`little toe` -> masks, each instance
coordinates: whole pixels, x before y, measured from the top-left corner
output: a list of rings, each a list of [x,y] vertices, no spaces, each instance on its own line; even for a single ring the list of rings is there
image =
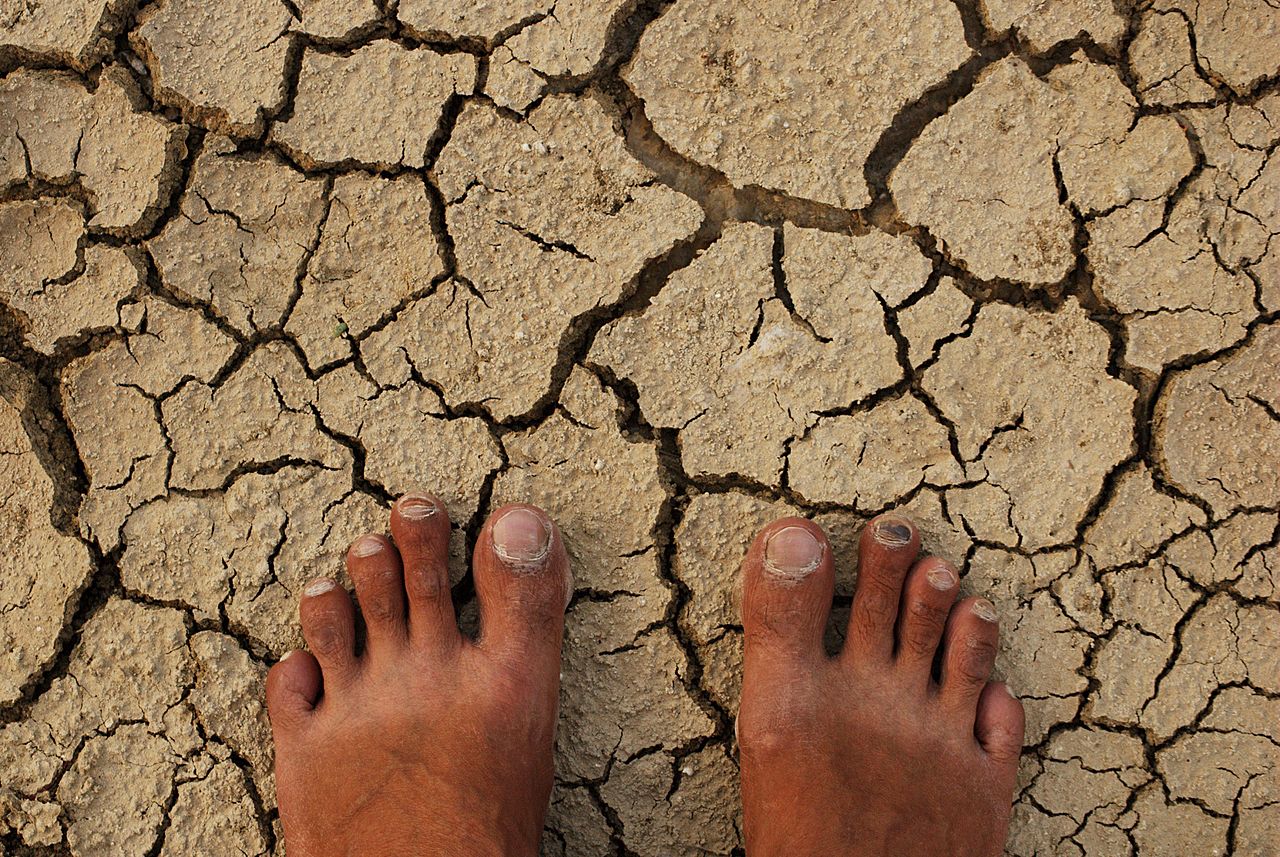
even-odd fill
[[[834,588],[834,569],[830,545],[821,527],[808,519],[792,517],[773,522],[759,533],[748,550],[742,565],[743,592],[742,611],[747,662],[772,654],[816,658],[823,655],[822,638],[831,607]]]
[[[913,674],[923,688],[930,680],[931,670],[951,608],[958,590],[958,575],[951,565],[938,557],[928,556],[916,563],[908,575],[898,623],[897,661],[902,668]]]
[[[572,588],[567,554],[559,530],[542,510],[528,504],[511,504],[495,510],[481,530],[474,552],[473,567],[481,617],[481,646],[504,657],[519,659],[540,658],[539,663],[559,662],[564,615]]]
[[[266,697],[271,724],[278,743],[280,735],[297,730],[307,722],[313,711],[321,690],[321,669],[315,658],[305,651],[296,650],[288,653],[269,670],[266,680]]]
[[[978,700],[991,675],[997,653],[998,635],[997,613],[991,603],[985,599],[970,597],[962,600],[955,605],[950,613],[945,631],[940,696],[944,704],[954,712],[958,720],[972,723]]]
[[[399,553],[385,536],[367,533],[355,541],[347,552],[347,570],[354,583],[359,604],[367,629],[367,648],[373,652],[399,645],[405,638],[405,592]]]
[[[979,698],[975,726],[975,736],[989,756],[998,763],[1015,767],[1021,753],[1025,726],[1025,712],[1022,704],[1003,682],[989,682],[984,688]]]
[[[404,587],[408,603],[408,625],[411,638],[435,649],[456,647],[461,640],[453,605],[448,570],[450,520],[442,502],[431,494],[409,493],[399,499],[392,510],[391,531],[402,559]]]
[[[895,646],[894,630],[898,617],[904,582],[919,552],[920,538],[917,529],[909,519],[897,514],[889,513],[873,519],[865,528],[860,539],[858,573],[846,637],[845,656],[862,660],[885,661],[892,657]]]
[[[354,608],[348,593],[332,578],[320,578],[309,583],[304,589],[300,605],[300,620],[304,637],[310,650],[321,667],[326,692],[348,684],[359,666],[355,654]]]

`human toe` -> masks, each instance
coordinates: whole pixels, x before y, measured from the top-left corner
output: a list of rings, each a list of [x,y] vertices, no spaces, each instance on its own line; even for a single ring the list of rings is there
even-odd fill
[[[992,759],[999,763],[1015,766],[1021,752],[1025,726],[1025,712],[1022,704],[1004,682],[988,682],[979,698],[975,726],[975,736],[983,748]]]
[[[831,547],[821,527],[805,518],[790,517],[773,522],[760,532],[748,550],[742,565],[743,594],[742,613],[748,656],[772,652],[814,657],[822,653],[822,636],[830,611],[834,586],[834,569]]]
[[[266,679],[266,698],[273,731],[277,733],[277,740],[282,734],[295,731],[305,724],[311,717],[321,689],[321,670],[317,661],[310,653],[296,650],[288,653],[269,670]]]
[[[908,574],[897,629],[897,660],[900,666],[913,673],[922,686],[927,685],[949,613],[958,591],[959,576],[953,566],[938,557],[928,556],[917,562]]]
[[[888,513],[875,518],[867,524],[860,539],[858,573],[846,638],[846,657],[864,661],[881,662],[891,658],[895,647],[894,630],[898,617],[904,582],[919,552],[920,538],[916,527],[908,518],[896,513]]]
[[[352,543],[347,553],[348,572],[354,583],[360,608],[367,630],[367,647],[374,652],[397,645],[405,639],[405,594],[400,555],[388,538],[377,534],[365,534]]]
[[[978,700],[991,675],[997,653],[998,637],[998,619],[994,606],[984,598],[970,597],[959,601],[952,609],[944,632],[943,657],[940,696],[946,705],[956,714],[958,722],[972,723]]]
[[[311,652],[321,667],[326,692],[347,684],[355,674],[358,664],[354,649],[355,638],[354,608],[347,592],[333,578],[319,578],[308,584],[303,591],[299,609],[303,635]]]
[[[478,538],[473,559],[473,568],[480,607],[483,642],[486,646],[511,652],[554,649],[557,660],[563,628],[563,619],[572,586],[567,553],[558,529],[547,514],[535,506],[524,504],[509,504],[498,509],[489,517]]]
[[[404,588],[406,594],[409,636],[426,647],[437,650],[455,647],[461,639],[454,610],[449,582],[448,562],[451,527],[447,511],[439,498],[424,492],[411,492],[399,497],[392,510],[391,531],[402,560]]]

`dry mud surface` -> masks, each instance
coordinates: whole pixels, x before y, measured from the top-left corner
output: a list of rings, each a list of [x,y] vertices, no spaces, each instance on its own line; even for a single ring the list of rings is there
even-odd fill
[[[414,486],[441,493],[455,522],[456,602],[473,625],[473,594],[463,559],[488,509],[515,498],[543,504],[562,525],[578,581],[568,617],[557,781],[544,842],[546,855],[741,854],[733,732],[742,648],[734,573],[755,528],[784,512],[814,516],[844,548],[836,621],[847,615],[855,534],[869,515],[902,506],[922,524],[926,547],[962,562],[966,588],[997,603],[1005,632],[998,670],[1027,703],[1029,722],[1009,855],[1274,855],[1280,824],[1280,8],[1266,0],[914,0],[902,3],[739,3],[726,0],[0,0],[0,855],[282,854],[261,686],[266,667],[299,641],[295,596],[310,576],[334,573],[351,538],[384,525],[389,499]]]

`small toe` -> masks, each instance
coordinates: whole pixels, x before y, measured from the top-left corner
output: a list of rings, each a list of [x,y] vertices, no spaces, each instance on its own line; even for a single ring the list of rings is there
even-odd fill
[[[932,667],[950,611],[958,590],[959,576],[951,565],[938,557],[928,556],[916,563],[908,574],[898,624],[897,661],[901,667],[912,673],[924,687],[930,680]]]
[[[367,534],[354,541],[347,553],[347,571],[354,582],[359,605],[367,630],[367,648],[376,654],[380,650],[398,645],[405,639],[405,595],[400,556],[391,541],[382,535]]]
[[[306,723],[312,714],[321,690],[321,669],[315,658],[307,652],[295,650],[287,654],[269,670],[266,680],[266,697],[269,715],[273,730],[277,735],[296,730]]]
[[[510,504],[497,509],[485,523],[477,541],[473,558],[473,568],[481,618],[481,646],[504,657],[538,661],[530,666],[559,660],[565,613],[572,587],[567,554],[558,528],[542,510],[528,504]]]
[[[1022,704],[1003,682],[989,682],[982,691],[979,699],[975,725],[975,736],[983,748],[992,759],[1002,764],[1016,765],[1022,749],[1025,725],[1025,712]]]
[[[994,607],[986,599],[971,597],[962,600],[955,605],[950,613],[945,631],[940,696],[946,706],[955,712],[958,720],[972,722],[978,699],[991,675],[997,653],[998,635],[998,622]]]
[[[309,583],[304,589],[299,609],[303,635],[311,652],[321,667],[327,691],[346,685],[356,673],[358,662],[354,652],[355,635],[354,608],[349,594],[332,578],[320,578]]]
[[[449,543],[451,530],[449,517],[442,502],[431,494],[409,493],[399,498],[392,511],[391,530],[402,559],[404,587],[408,604],[408,627],[410,637],[430,648],[439,649],[456,647],[461,640],[453,605],[448,572]]]
[[[808,519],[790,517],[773,522],[759,533],[748,550],[742,565],[743,592],[742,611],[747,660],[776,654],[809,658],[824,657],[823,634],[830,612],[834,588],[834,569],[831,547],[821,527]]]
[[[894,630],[898,617],[904,582],[919,552],[920,538],[917,529],[909,519],[897,514],[889,513],[875,518],[865,527],[860,540],[858,573],[846,637],[845,656],[862,660],[885,661],[892,657],[895,646]]]

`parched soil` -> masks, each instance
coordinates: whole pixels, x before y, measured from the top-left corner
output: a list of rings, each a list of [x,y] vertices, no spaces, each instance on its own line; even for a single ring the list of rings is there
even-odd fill
[[[465,626],[477,621],[465,556],[488,510],[513,499],[540,503],[559,521],[573,559],[557,770],[543,853],[567,857],[741,854],[734,730],[741,652],[735,568],[754,529],[782,513],[813,516],[843,548],[831,646],[848,611],[854,539],[870,515],[901,507],[1002,614],[1001,674],[1027,704],[1029,720],[1009,855],[1275,854],[1280,825],[1280,9],[1269,0],[914,0],[899,2],[652,0],[0,0],[0,855],[281,855],[262,682],[267,666],[299,643],[295,598],[310,577],[338,573],[350,539],[385,525],[389,500],[412,487],[440,493],[454,521],[455,599]]]

